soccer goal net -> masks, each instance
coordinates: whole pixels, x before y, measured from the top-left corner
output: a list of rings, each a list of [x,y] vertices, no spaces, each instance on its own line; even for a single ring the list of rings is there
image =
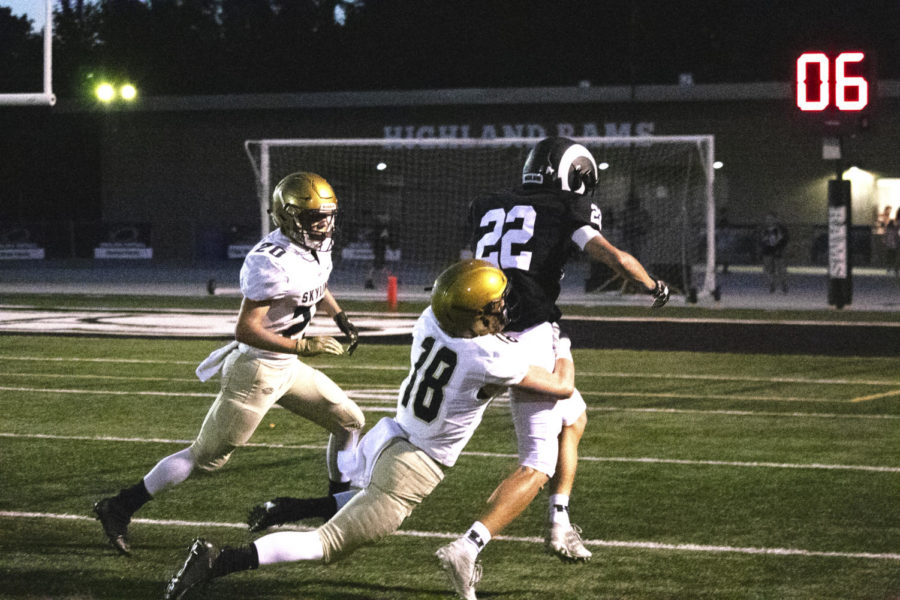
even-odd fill
[[[531,138],[494,139],[269,139],[244,142],[256,176],[263,234],[272,227],[267,215],[272,189],[283,176],[298,170],[317,172],[334,186],[341,208],[340,230],[335,251],[335,275],[357,271],[380,249],[387,268],[405,283],[429,284],[444,267],[468,253],[471,237],[466,208],[477,195],[520,184],[526,154],[538,140]],[[593,153],[601,170],[599,184],[592,198],[602,211],[603,233],[614,245],[635,255],[653,275],[663,278],[678,292],[692,296],[713,294],[715,286],[713,167],[714,145],[713,136],[574,137]],[[562,293],[574,286],[588,291],[586,280],[603,278],[580,256],[567,274]],[[611,271],[606,283],[595,288],[622,292]]]

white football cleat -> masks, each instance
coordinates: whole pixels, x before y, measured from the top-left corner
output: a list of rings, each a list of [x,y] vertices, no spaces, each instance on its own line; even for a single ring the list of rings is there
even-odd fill
[[[586,562],[591,559],[592,554],[584,545],[581,535],[581,529],[575,525],[566,525],[558,523],[553,523],[548,530],[545,539],[545,548],[547,552],[558,557],[565,562]]]
[[[438,549],[435,554],[458,596],[464,600],[477,600],[475,593],[475,586],[482,577],[482,566],[467,553],[462,545],[466,543],[462,538]]]

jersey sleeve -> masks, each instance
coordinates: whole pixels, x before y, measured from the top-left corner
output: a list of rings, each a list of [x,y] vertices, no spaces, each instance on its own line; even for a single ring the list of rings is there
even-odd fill
[[[289,278],[287,274],[269,253],[258,253],[252,252],[245,258],[240,275],[240,284],[242,295],[250,300],[259,301],[274,299],[285,296],[289,289]]]
[[[573,232],[571,236],[572,241],[582,250],[589,241],[593,238],[599,236],[602,228],[602,214],[598,206],[587,196],[578,196],[570,206],[570,217],[572,221]]]
[[[522,381],[528,372],[529,364],[524,347],[514,342],[495,336],[491,336],[493,343],[487,348],[483,358],[484,368],[484,383],[506,386],[516,385]]]

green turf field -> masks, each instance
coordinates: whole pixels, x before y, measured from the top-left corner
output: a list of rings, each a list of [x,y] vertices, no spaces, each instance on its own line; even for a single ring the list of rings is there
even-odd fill
[[[480,599],[894,599],[900,597],[900,372],[897,359],[576,350],[577,383],[590,407],[572,510],[573,521],[581,526],[595,559],[587,565],[567,565],[541,552],[546,493],[484,553]],[[134,599],[161,598],[165,583],[182,562],[192,537],[203,535],[220,542],[239,543],[254,539],[241,525],[251,505],[278,495],[319,495],[325,490],[324,432],[283,410],[272,410],[251,442],[217,473],[198,476],[147,505],[131,526],[132,558],[116,556],[91,515],[91,502],[139,480],[160,458],[184,447],[194,436],[218,385],[196,381],[192,370],[220,341],[2,336],[0,346],[0,598]],[[433,556],[434,550],[468,527],[492,489],[517,462],[507,405],[499,401],[491,409],[456,467],[396,535],[335,565],[285,564],[215,581],[196,598],[386,599],[453,598]],[[393,391],[405,375],[408,349],[402,346],[363,345],[353,357],[312,359],[365,408],[369,426],[393,412]]]

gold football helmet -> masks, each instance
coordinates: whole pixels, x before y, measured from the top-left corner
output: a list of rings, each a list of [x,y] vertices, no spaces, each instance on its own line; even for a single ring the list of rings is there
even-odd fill
[[[273,223],[290,239],[295,243],[310,250],[321,251],[330,251],[333,244],[333,236],[338,205],[336,196],[331,186],[323,177],[311,172],[296,172],[285,177],[275,186],[270,213]]]
[[[442,329],[449,334],[458,337],[474,337],[488,334],[499,333],[508,322],[506,299],[508,280],[502,271],[486,261],[478,260],[465,260],[452,265],[440,274],[434,284],[431,300],[432,309]]]

